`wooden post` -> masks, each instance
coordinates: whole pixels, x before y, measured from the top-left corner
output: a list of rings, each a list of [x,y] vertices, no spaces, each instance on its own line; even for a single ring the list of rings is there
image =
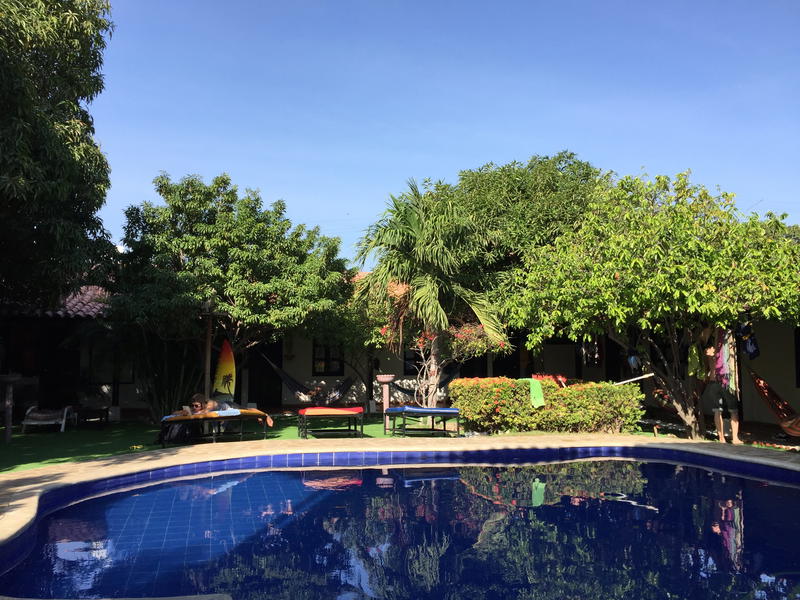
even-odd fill
[[[205,356],[204,388],[204,394],[206,398],[209,398],[211,393],[211,356],[212,334],[212,323],[213,315],[209,313],[207,316],[207,328],[206,333]]]
[[[384,434],[389,430],[389,417],[386,412],[390,405],[390,399],[389,384],[395,380],[396,376],[393,374],[379,374],[376,378],[382,387],[382,394],[384,418]]]
[[[6,384],[4,404],[5,410],[5,443],[7,444],[11,443],[12,437],[13,400],[13,383],[7,382]]]
[[[12,439],[13,402],[13,383],[19,380],[21,376],[17,374],[9,374],[7,375],[0,375],[0,382],[5,384],[4,402],[5,424],[5,443],[7,444],[11,443]]]

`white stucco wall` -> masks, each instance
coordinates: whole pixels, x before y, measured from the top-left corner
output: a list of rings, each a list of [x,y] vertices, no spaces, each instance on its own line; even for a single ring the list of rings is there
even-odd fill
[[[366,402],[366,387],[359,377],[349,366],[345,365],[344,376],[336,376],[326,377],[312,375],[313,341],[296,333],[287,335],[284,339],[283,370],[309,387],[320,385],[327,389],[338,384],[344,377],[351,376],[356,380],[346,397],[347,401],[356,402]],[[403,363],[401,357],[392,354],[387,351],[381,351],[377,355],[380,365],[379,373],[392,373],[398,375],[397,383],[405,388],[414,388],[416,385],[414,376],[403,376]],[[300,401],[283,384],[282,389],[282,405],[288,408],[300,406]],[[408,401],[408,396],[390,387],[392,403],[404,403]],[[377,404],[382,402],[380,383],[374,382],[373,389],[374,393],[373,402]]]
[[[760,322],[755,324],[755,330],[762,354],[752,362],[743,354],[741,389],[745,421],[776,423],[775,416],[757,394],[746,367],[750,366],[770,383],[778,393],[800,413],[800,389],[795,386],[795,365],[794,326],[775,322]],[[284,346],[283,367],[288,373],[308,386],[321,385],[326,388],[336,385],[343,377],[316,377],[312,375],[312,341],[299,335],[287,336]],[[568,377],[575,377],[575,346],[571,344],[545,344],[537,360],[543,372],[562,374]],[[384,351],[378,354],[381,373],[393,373],[399,376],[397,383],[408,389],[417,386],[413,376],[402,376],[403,366],[401,358]],[[350,401],[365,402],[365,386],[349,367],[345,365],[345,376],[353,376],[356,381],[347,396]],[[604,367],[591,367],[583,366],[582,379],[598,381],[604,379]],[[282,389],[282,401],[284,407],[294,407],[300,404],[284,385]],[[403,403],[408,401],[408,396],[392,389],[392,403]],[[381,403],[381,386],[375,382],[373,402]]]

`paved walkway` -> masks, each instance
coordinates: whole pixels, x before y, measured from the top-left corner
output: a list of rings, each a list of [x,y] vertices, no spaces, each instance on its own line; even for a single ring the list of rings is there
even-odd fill
[[[478,436],[466,438],[392,438],[277,440],[199,444],[74,463],[67,463],[0,475],[0,544],[13,537],[31,523],[35,516],[39,496],[48,489],[80,482],[183,464],[249,456],[291,453],[362,451],[418,451],[447,450],[454,451],[500,449],[605,446],[650,446],[680,449],[700,454],[732,458],[800,471],[800,454],[746,446],[636,435],[575,434],[545,434],[547,435]]]

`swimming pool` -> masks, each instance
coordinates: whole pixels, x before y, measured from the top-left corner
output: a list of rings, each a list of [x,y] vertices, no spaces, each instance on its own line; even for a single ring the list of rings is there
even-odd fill
[[[235,599],[272,597],[311,598],[561,598],[568,597],[633,598],[792,598],[800,581],[800,559],[796,550],[800,526],[792,511],[800,504],[800,489],[762,481],[780,479],[781,473],[761,473],[761,479],[742,478],[702,468],[659,462],[664,455],[645,461],[552,462],[532,465],[484,466],[430,464],[424,469],[371,469],[360,463],[341,470],[240,472],[185,478],[105,495],[60,509],[39,520],[26,558],[0,577],[0,594],[38,598],[139,597],[227,593]],[[544,460],[567,460],[587,451],[550,451]],[[517,454],[516,462],[531,462],[532,452]],[[60,502],[71,501],[64,491]]]

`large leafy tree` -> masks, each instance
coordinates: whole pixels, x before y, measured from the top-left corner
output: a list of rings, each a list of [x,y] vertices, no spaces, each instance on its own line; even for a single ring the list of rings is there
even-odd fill
[[[696,437],[702,433],[702,416],[697,395],[685,380],[681,354],[703,323],[730,328],[744,313],[756,318],[796,319],[800,298],[799,247],[791,241],[781,220],[771,215],[764,219],[739,215],[730,194],[713,195],[701,186],[691,184],[686,173],[672,179],[662,176],[651,181],[628,176],[590,205],[577,230],[561,235],[554,244],[533,249],[508,283],[507,305],[514,325],[530,329],[529,344],[534,347],[552,335],[565,335],[575,339],[606,333],[624,347],[638,354],[667,393],[674,408]]]
[[[0,5],[0,222],[4,224],[0,242],[0,296],[7,300],[51,302],[78,285],[111,246],[97,213],[104,201],[109,182],[109,167],[94,138],[93,122],[86,106],[103,90],[102,55],[112,27],[107,0],[1,0]]]
[[[457,185],[458,201],[463,210],[471,213],[487,243],[482,260],[487,268],[496,272],[519,264],[526,249],[550,244],[564,232],[572,230],[585,213],[586,207],[597,195],[610,186],[610,175],[577,157],[574,153],[563,151],[553,156],[534,156],[526,163],[514,161],[503,165],[487,164],[477,169],[461,171]]]
[[[509,320],[505,311],[508,289],[506,281],[509,272],[523,268],[523,257],[536,248],[550,245],[562,234],[575,230],[592,202],[611,187],[611,173],[602,171],[568,151],[563,151],[551,156],[534,155],[525,163],[514,161],[501,165],[490,163],[476,169],[461,171],[456,189],[459,207],[479,226],[483,244],[476,268],[494,304],[501,309],[503,320]]]
[[[155,338],[165,343],[197,346],[201,337],[201,318],[213,318],[237,352],[290,329],[300,327],[342,304],[351,294],[350,274],[338,253],[338,239],[321,236],[318,230],[294,225],[285,217],[285,205],[280,201],[265,209],[258,193],[250,190],[241,196],[227,175],[216,177],[209,185],[193,175],[176,182],[162,174],[153,182],[164,204],[145,203],[128,209],[124,243],[129,250],[123,255],[114,307],[119,319],[139,326],[144,344]],[[153,388],[153,402],[161,402],[158,397],[171,396],[170,406],[186,394],[186,389],[166,394]],[[160,366],[154,365],[149,370],[151,382],[156,382]],[[196,386],[198,381],[188,378],[187,386]]]
[[[493,343],[505,344],[504,330],[495,307],[489,300],[477,267],[482,250],[482,238],[474,220],[459,208],[453,187],[441,183],[425,185],[421,190],[412,180],[406,192],[398,196],[392,196],[387,210],[379,221],[370,227],[360,243],[358,258],[362,263],[372,256],[376,259],[375,267],[360,283],[360,297],[370,299],[378,304],[383,303],[388,320],[385,331],[396,348],[402,347],[410,337],[416,341],[415,347],[422,357],[422,367],[419,380],[423,403],[428,406],[434,405],[442,366],[446,358],[443,352],[448,330],[452,325],[478,320]]]

